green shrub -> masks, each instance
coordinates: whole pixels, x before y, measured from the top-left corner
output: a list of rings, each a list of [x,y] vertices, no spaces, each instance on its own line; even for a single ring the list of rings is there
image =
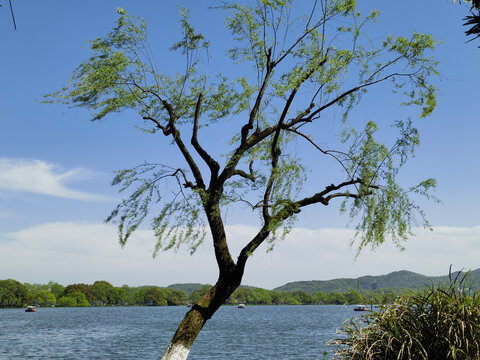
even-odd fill
[[[64,296],[60,298],[57,302],[56,306],[59,307],[75,307],[79,306],[82,307],[89,306],[89,303],[86,298],[85,294],[82,293],[78,291],[73,293],[69,295],[71,296]]]
[[[63,296],[57,302],[56,306],[59,307],[73,307],[77,306],[77,301],[75,298],[71,297]]]
[[[332,359],[343,360],[418,360],[434,360],[441,359],[464,360],[480,360],[480,297],[478,292],[473,290],[467,283],[468,272],[463,278],[450,279],[450,284],[445,286],[436,286],[432,285],[422,290],[399,296],[393,303],[379,307],[379,311],[373,311],[359,318],[350,320],[340,332],[339,336],[329,343],[337,345],[336,353]]]

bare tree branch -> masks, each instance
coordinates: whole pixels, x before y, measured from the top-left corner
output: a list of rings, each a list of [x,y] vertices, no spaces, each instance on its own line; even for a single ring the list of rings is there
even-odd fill
[[[197,152],[202,158],[209,167],[211,172],[211,183],[217,179],[220,166],[200,145],[197,138],[198,130],[198,125],[200,113],[201,103],[202,105],[203,94],[200,92],[197,102],[195,110],[193,131],[191,141],[191,143]]]
[[[238,270],[243,272],[247,259],[250,255],[267,239],[270,234],[270,232],[267,225],[264,225],[254,238],[242,249],[238,257],[236,266]]]
[[[328,205],[330,199],[341,196],[348,197],[357,197],[359,196],[354,194],[348,193],[337,193],[333,195],[325,196],[332,192],[351,185],[363,184],[363,180],[359,178],[346,181],[341,183],[337,185],[332,184],[328,186],[322,191],[313,195],[294,202],[298,207],[302,207],[313,204],[317,203],[321,203],[324,205]],[[379,187],[375,185],[367,185],[373,189],[378,189]]]
[[[303,133],[294,128],[287,128],[286,130],[296,134],[302,137],[308,141],[310,143],[318,150],[324,154],[330,156],[336,160],[342,167],[350,178],[352,176],[351,175],[347,168],[344,164],[342,160],[340,160],[338,156],[334,155],[336,154],[340,154],[348,158],[350,158],[348,154],[344,152],[333,150],[326,150],[322,148],[317,144],[316,144],[310,136]]]
[[[344,98],[349,95],[360,90],[361,89],[384,81],[392,77],[397,76],[404,76],[409,77],[413,74],[393,73],[384,77],[384,78],[369,82],[350,89],[344,92],[340,95],[326,104],[320,107],[314,111],[309,113],[309,115],[307,118],[303,118],[297,117],[286,124],[284,128],[289,128],[298,123],[305,121],[310,122],[314,117],[316,115],[327,108],[337,103]]]
[[[266,73],[262,84],[260,88],[256,99],[255,104],[250,113],[249,120],[247,124],[242,127],[241,132],[241,145],[243,145],[246,141],[249,131],[253,129],[253,125],[260,109],[260,106],[269,80],[272,73],[273,67],[271,63],[271,49],[268,49],[267,54],[266,69]]]
[[[252,170],[249,174],[242,170],[236,169],[234,171],[233,169],[232,176],[237,175],[252,181],[253,183],[255,180],[255,178],[253,173]]]

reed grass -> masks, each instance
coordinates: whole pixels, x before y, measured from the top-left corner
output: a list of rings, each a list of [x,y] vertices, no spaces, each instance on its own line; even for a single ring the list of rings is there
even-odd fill
[[[453,279],[450,271],[450,280],[448,285],[436,285],[432,284],[421,290],[399,296],[393,303],[381,305],[379,310],[370,312],[358,318],[352,318],[329,344],[334,345],[336,349],[333,359],[338,360],[441,360],[447,359],[458,360],[480,360],[480,296],[468,280],[469,273],[459,273]]]

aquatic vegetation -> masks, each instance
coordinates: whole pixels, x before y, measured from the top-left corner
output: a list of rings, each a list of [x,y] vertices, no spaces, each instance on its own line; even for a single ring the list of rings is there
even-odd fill
[[[446,359],[461,360],[480,359],[480,295],[477,290],[473,290],[468,280],[468,273],[460,273],[454,278],[450,277],[450,283],[446,285],[431,285],[419,291],[399,296],[392,304],[381,306],[379,311],[372,311],[357,319],[352,318],[330,343],[336,345],[337,349],[333,358],[337,360],[347,359],[352,360],[360,359],[365,360],[407,360]]]

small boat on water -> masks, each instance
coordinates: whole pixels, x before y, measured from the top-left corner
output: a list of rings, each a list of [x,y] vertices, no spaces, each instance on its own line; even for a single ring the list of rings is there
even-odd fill
[[[355,311],[369,311],[370,309],[365,305],[357,305],[352,309]]]
[[[36,306],[27,306],[27,309],[26,307],[25,312],[37,312]]]
[[[246,307],[246,305],[244,304],[240,304],[236,307],[238,308],[245,309]]]

